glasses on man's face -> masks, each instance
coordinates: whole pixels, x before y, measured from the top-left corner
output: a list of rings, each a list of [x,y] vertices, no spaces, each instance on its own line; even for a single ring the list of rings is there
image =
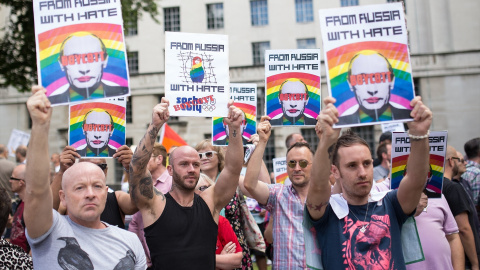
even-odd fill
[[[102,164],[97,164],[97,166],[99,166],[102,170],[102,171],[106,169],[107,169],[107,164],[105,163],[100,163]]]
[[[23,179],[16,178],[11,176],[10,179],[11,180],[18,181],[25,180]]]
[[[465,161],[464,159],[461,159],[457,157],[451,157],[451,159],[457,160],[461,162],[462,163],[466,162]]]
[[[201,186],[197,189],[202,192],[206,190],[206,189],[210,187],[208,185],[205,185]]]
[[[199,154],[200,159],[206,158],[209,159],[211,159],[215,153],[216,155],[217,153],[216,151],[206,151],[208,152],[200,153]]]
[[[310,163],[306,160],[299,160],[298,163],[301,168],[306,168]],[[297,163],[297,161],[295,160],[292,160],[288,161],[287,165],[291,168],[295,168]]]

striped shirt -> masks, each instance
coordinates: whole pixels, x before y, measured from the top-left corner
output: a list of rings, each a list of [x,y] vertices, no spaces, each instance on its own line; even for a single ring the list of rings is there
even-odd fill
[[[303,218],[304,202],[301,202],[299,196],[292,185],[274,184],[268,185],[269,191],[269,197],[265,209],[271,213],[271,221],[273,221],[273,243],[274,247],[273,264],[274,269],[306,269],[305,250],[302,222]]]

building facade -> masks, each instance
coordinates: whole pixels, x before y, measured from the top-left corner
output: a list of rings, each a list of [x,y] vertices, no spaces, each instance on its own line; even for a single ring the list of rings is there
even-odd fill
[[[191,33],[223,34],[229,36],[229,46],[230,82],[235,83],[256,83],[259,90],[258,96],[259,104],[257,113],[259,117],[264,114],[264,99],[265,85],[263,51],[268,49],[322,48],[318,9],[354,5],[379,4],[398,1],[386,0],[243,0],[238,1],[188,0],[163,0],[157,2],[160,14],[158,18],[160,25],[145,14],[135,23],[125,28],[130,74],[131,95],[127,107],[127,145],[136,145],[142,137],[151,119],[152,108],[158,103],[164,94],[165,68],[164,63],[165,31],[177,31]],[[434,113],[433,130],[449,130],[448,143],[463,152],[463,142],[480,135],[480,108],[478,104],[480,97],[480,29],[480,2],[475,0],[427,0],[423,1],[405,0],[407,24],[414,81],[417,92]],[[0,131],[0,143],[7,143],[13,128],[29,131],[30,124],[25,102],[29,94],[22,94],[13,89],[0,89],[0,113],[4,114],[3,127]],[[211,118],[173,117],[168,122],[192,147],[203,139],[211,138]],[[54,107],[50,136],[50,152],[60,152],[68,142],[68,106]],[[287,135],[293,132],[301,132],[312,144],[316,145],[316,138],[313,128],[283,127],[275,129],[265,157],[267,162],[286,153],[284,142]],[[381,129],[378,125],[354,129],[365,137],[372,147],[376,148]],[[108,183],[113,184],[119,182],[121,171],[116,165],[115,174],[109,174]],[[322,97],[328,96],[324,65],[322,59]],[[0,16],[5,17],[5,9],[0,9]],[[109,161],[110,166],[115,166],[113,161]]]

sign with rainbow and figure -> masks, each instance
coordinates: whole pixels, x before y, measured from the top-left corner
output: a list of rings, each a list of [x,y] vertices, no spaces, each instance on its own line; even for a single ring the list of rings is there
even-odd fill
[[[170,104],[169,109],[170,115],[177,116],[218,117],[225,117],[229,113],[227,108],[229,93],[229,67],[228,36],[224,35],[186,33],[174,32],[165,32],[165,95],[169,100]]]
[[[336,99],[335,105],[339,113],[339,121],[335,126],[340,127],[371,125],[380,122],[394,122],[411,120],[410,114],[411,110],[410,102],[414,97],[414,90],[408,45],[407,32],[402,2],[377,5],[348,7],[332,9],[323,9],[319,11],[322,36],[324,47],[327,81],[330,95]]]
[[[33,1],[36,39],[38,78],[39,84],[46,88],[48,97],[53,106],[57,105],[80,102],[87,100],[125,96],[130,95],[129,80],[123,32],[123,24],[120,1],[95,1],[94,5],[92,1]]]
[[[248,141],[252,135],[256,133],[257,89],[257,84],[231,84],[230,86],[230,98],[234,101],[233,105],[242,110],[244,114],[243,121],[241,125],[243,146],[249,143]],[[214,145],[228,145],[229,136],[228,125],[223,121],[223,117],[212,117],[212,140]]]
[[[320,111],[321,98],[320,85],[320,49],[298,49],[296,50],[266,50],[265,55],[265,69],[266,85],[265,106],[266,114],[271,118],[270,122],[272,126],[300,126],[307,125],[312,126],[316,124],[316,119]]]
[[[126,101],[124,97],[113,99],[108,99],[100,101],[93,101],[70,105],[69,110],[69,145],[74,147],[82,157],[112,157],[115,153],[116,149],[125,144],[126,120]]]
[[[272,160],[275,179],[275,183],[286,184],[290,184],[291,182],[288,177],[287,168],[287,164],[286,157],[283,157],[279,158],[273,158]]]
[[[434,132],[430,132],[429,138],[430,154],[430,170],[428,174],[428,178],[426,188],[426,193],[429,198],[440,198],[442,190],[445,158],[447,145],[447,131],[436,131]],[[392,135],[392,144],[391,155],[392,159],[391,164],[391,189],[397,189],[401,181],[408,171],[407,162],[410,152],[410,139],[407,133],[403,132],[394,132]]]

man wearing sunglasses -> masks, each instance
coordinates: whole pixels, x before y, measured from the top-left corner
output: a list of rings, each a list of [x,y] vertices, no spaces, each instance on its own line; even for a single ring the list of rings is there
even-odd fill
[[[306,213],[304,223],[312,225],[306,233],[314,231],[318,250],[312,255],[322,262],[325,269],[406,269],[401,242],[401,230],[404,222],[414,214],[426,182],[429,169],[429,145],[428,136],[433,114],[422,102],[420,97],[414,98],[410,104],[413,108],[411,115],[414,121],[408,122],[411,145],[411,153],[408,159],[408,172],[401,182],[400,187],[396,190],[373,197],[369,196],[372,188],[373,176],[373,160],[368,143],[353,132],[347,132],[340,136],[340,129],[334,129],[333,125],[339,122],[338,110],[334,105],[336,99],[329,97],[324,100],[325,105],[319,116],[315,129],[320,142],[315,153],[312,170],[312,177],[306,203]],[[341,189],[341,194],[332,194],[330,179],[332,173]]]
[[[17,193],[21,201],[18,205],[13,217],[11,234],[10,238],[10,242],[22,248],[26,253],[30,253],[30,247],[27,241],[25,234],[25,228],[23,220],[24,204],[25,193],[26,187],[25,178],[25,174],[26,164],[20,164],[14,168],[10,181],[12,192]]]
[[[263,155],[269,138],[271,134],[271,127],[268,116],[263,116],[257,130],[260,139],[249,161],[244,181],[244,187],[259,204],[265,206],[266,210],[272,213],[273,231],[273,247],[274,245],[273,266],[276,269],[306,269],[305,252],[302,223],[304,204],[308,191],[313,154],[307,142],[296,142],[288,149],[286,158],[287,162],[287,173],[292,185],[274,184],[268,185],[264,182],[258,181],[260,173]]]
[[[222,121],[226,136],[222,139],[217,140],[213,141],[213,144],[216,145],[228,145],[229,141],[229,130],[228,125],[224,119]],[[241,132],[240,132],[242,140],[243,145],[246,145],[248,142],[248,140],[242,136],[246,127],[246,116],[244,112],[242,110],[242,120],[240,128]]]
[[[27,154],[28,162],[25,175],[26,185],[25,205],[24,216],[27,238],[32,249],[32,255],[35,269],[146,269],[145,255],[138,237],[132,233],[101,221],[100,217],[105,208],[105,203],[107,199],[107,190],[105,174],[98,166],[90,162],[81,162],[73,165],[65,171],[61,182],[62,188],[59,192],[62,205],[66,207],[69,216],[62,216],[52,208],[53,197],[49,179],[48,138],[52,113],[51,105],[46,95],[46,89],[36,85],[32,89],[32,96],[27,100],[27,105],[32,121],[32,129],[29,150]]]
[[[457,156],[457,152],[453,146],[447,146],[444,174],[443,187],[442,192],[446,199],[459,228],[460,238],[464,248],[465,254],[465,262],[468,269],[479,269],[480,255],[480,240],[477,228],[478,222],[478,218],[474,204],[469,198],[468,194],[458,180],[453,178],[461,170],[465,171],[465,161]]]
[[[147,168],[158,133],[163,125],[169,118],[169,100],[162,97],[162,102],[153,108],[152,119],[145,135],[140,142],[134,154],[130,167],[130,177],[129,182],[131,189],[130,195],[142,213],[146,240],[149,248],[154,269],[215,269],[215,251],[218,227],[219,213],[228,203],[235,193],[238,184],[243,161],[242,151],[241,126],[243,112],[234,106],[231,99],[228,104],[228,117],[224,118],[229,128],[230,139],[225,158],[225,166],[218,177],[216,183],[199,195],[195,194],[195,188],[200,176],[200,160],[199,153],[193,148],[189,146],[182,146],[175,149],[170,156],[170,162],[167,169],[173,180],[171,192],[164,194],[152,186],[153,179]]]

